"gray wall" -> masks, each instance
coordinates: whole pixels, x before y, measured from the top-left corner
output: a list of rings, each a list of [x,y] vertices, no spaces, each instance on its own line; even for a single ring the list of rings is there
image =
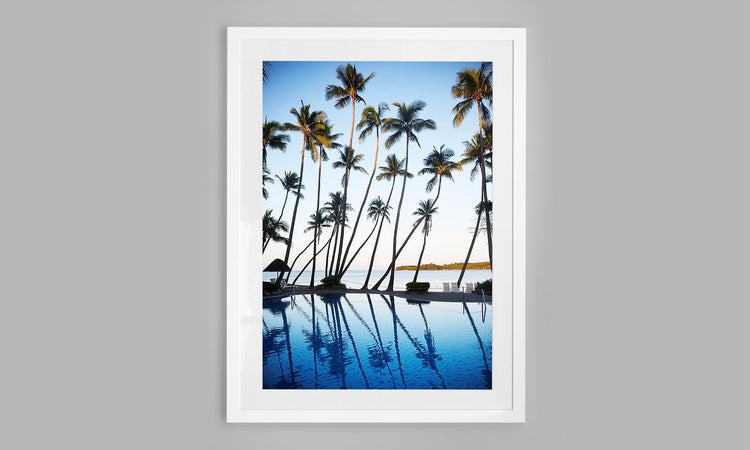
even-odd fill
[[[750,6],[749,2],[619,1],[473,1],[453,3],[382,1],[351,15],[352,2],[289,1],[284,7],[235,1],[18,1],[3,1],[2,24],[2,357],[2,447],[7,449],[258,448],[502,448],[525,449],[739,448],[750,445],[750,326],[750,182],[750,87]],[[228,425],[224,423],[225,27],[230,25],[343,26],[519,26],[528,27],[528,423],[521,425]]]

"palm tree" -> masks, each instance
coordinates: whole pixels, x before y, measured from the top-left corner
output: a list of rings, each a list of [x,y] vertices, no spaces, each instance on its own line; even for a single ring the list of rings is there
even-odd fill
[[[329,217],[322,211],[319,208],[314,214],[310,215],[310,221],[308,221],[308,226],[304,231],[314,231],[313,242],[313,248],[312,269],[310,281],[310,288],[314,287],[315,275],[316,269],[317,243],[322,233],[322,229],[325,228],[330,227],[329,222]]]
[[[265,210],[265,213],[262,218],[263,241],[286,242],[287,238],[283,237],[280,232],[288,232],[288,227],[286,223],[280,220],[278,220],[272,217],[272,210]]]
[[[361,119],[357,126],[357,130],[361,130],[359,138],[362,143],[374,130],[376,135],[376,150],[373,162],[373,167],[362,202],[355,220],[350,238],[343,256],[343,260],[346,261],[358,227],[359,221],[364,210],[371,186],[377,169],[380,133],[382,126],[384,112],[389,109],[388,105],[384,103],[380,103],[377,108],[369,106],[363,110]],[[346,271],[344,268],[338,276],[342,277]],[[347,263],[346,267],[350,266]]]
[[[357,102],[365,102],[359,93],[365,90],[367,82],[375,76],[374,72],[365,78],[361,73],[357,72],[356,65],[348,64],[345,66],[339,66],[336,70],[336,78],[340,81],[341,85],[328,85],[325,89],[325,96],[326,100],[336,99],[334,106],[338,109],[344,109],[351,101],[352,109],[352,120],[349,147],[353,147],[353,135],[355,120],[355,108]]]
[[[323,137],[323,139],[315,139],[319,149],[317,153],[318,171],[318,178],[316,206],[315,212],[321,212],[320,201],[322,170],[322,162],[329,159],[325,148],[332,149],[341,147],[341,144],[334,141],[342,135],[339,133],[333,133],[333,126],[328,119],[322,120],[323,128],[319,135]],[[317,240],[313,245],[313,264],[311,276],[314,280],[316,268],[316,261],[318,253],[317,248]]]
[[[297,189],[299,182],[299,178],[296,173],[290,171],[284,172],[284,177],[275,176],[280,182],[282,187],[286,192],[280,214],[278,219],[280,222],[283,216],[288,197],[291,191],[292,195],[297,195]],[[263,247],[263,250],[265,250],[270,240],[265,240]],[[299,195],[303,198],[305,197],[300,193]],[[304,189],[303,185],[300,189]]]
[[[268,80],[272,66],[272,64],[271,63],[267,61],[263,61],[262,64],[262,78],[264,85],[267,80]]]
[[[475,103],[478,114],[478,129],[480,134],[479,145],[480,168],[482,177],[481,182],[481,201],[486,203],[489,199],[487,193],[483,146],[485,141],[481,137],[483,124],[491,122],[491,114],[488,106],[484,104],[485,100],[491,107],[493,102],[493,94],[491,62],[482,62],[479,69],[473,68],[467,68],[457,74],[456,83],[452,88],[452,94],[454,98],[461,99],[452,109],[454,127],[458,127]],[[488,231],[487,235],[489,252],[490,265],[492,268],[492,233]],[[488,225],[491,225],[488,208],[484,208],[485,219]]]
[[[368,82],[375,76],[374,72],[364,78],[363,74],[357,72],[356,65],[350,64],[339,66],[336,70],[336,77],[341,84],[331,84],[325,87],[325,96],[326,100],[336,99],[334,106],[338,109],[342,109],[351,103],[352,109],[352,118],[349,144],[349,148],[353,148],[353,135],[355,124],[356,103],[361,102],[365,103],[365,99],[360,96],[360,92],[364,91]],[[339,250],[339,256],[336,271],[338,274],[340,263],[341,251],[343,247],[343,227],[340,235],[341,243]],[[346,204],[346,187],[345,185],[344,202]],[[346,212],[344,211],[343,217],[346,218]]]
[[[315,149],[315,143],[318,142],[330,143],[324,135],[325,126],[323,122],[327,116],[321,111],[310,111],[310,105],[305,105],[302,100],[300,110],[291,107],[290,112],[295,118],[297,123],[286,122],[283,127],[286,130],[290,130],[300,132],[303,137],[299,178],[299,183],[297,191],[289,235],[289,239],[285,255],[284,262],[288,262],[292,244],[295,225],[304,171],[305,150],[309,150],[314,153],[318,153]]]
[[[336,238],[338,236],[339,228],[337,225],[342,215],[341,215],[343,204],[343,197],[342,192],[338,191],[334,193],[329,193],[330,201],[325,203],[322,209],[326,213],[327,213],[334,226],[332,233],[335,235],[333,239],[334,243],[334,247],[332,251],[330,246],[326,253],[326,270],[325,272],[326,276],[330,275],[333,270],[333,259],[335,258],[337,241]],[[350,204],[346,204],[346,209],[351,210],[352,208]],[[330,259],[330,267],[329,264],[329,252],[333,255]],[[345,219],[344,220],[344,225],[346,226]]]
[[[328,161],[328,155],[325,149],[337,149],[341,147],[341,144],[335,142],[341,135],[341,133],[333,133],[333,126],[328,119],[322,120],[323,128],[319,135],[325,138],[323,140],[317,139],[316,143],[319,149],[317,157],[318,166],[318,184],[316,206],[316,211],[320,209],[320,195],[321,187],[322,165],[322,161]]]
[[[342,184],[344,188],[343,199],[342,204],[346,204],[347,200],[348,188],[351,170],[367,173],[366,169],[359,165],[364,159],[364,154],[354,154],[355,150],[347,145],[343,151],[339,150],[339,160],[333,163],[333,168],[344,168],[344,174],[342,177]],[[343,251],[344,235],[344,228],[343,224],[346,220],[346,211],[342,209],[341,219],[339,226],[339,250],[336,265],[336,269],[334,273],[339,276],[341,265],[341,259]]]
[[[426,241],[432,227],[433,217],[437,212],[438,208],[434,206],[436,201],[436,200],[429,199],[425,201],[420,201],[417,210],[412,214],[419,217],[422,221],[423,245],[421,250],[413,280],[413,282],[416,282],[420,270],[422,259],[426,245]]]
[[[450,159],[454,156],[454,152],[450,149],[445,148],[444,144],[438,149],[433,146],[433,150],[423,161],[425,167],[419,171],[419,175],[427,174],[431,174],[432,178],[426,183],[426,192],[431,192],[437,182],[438,190],[434,202],[436,203],[440,195],[441,190],[442,178],[444,177],[454,182],[453,172],[462,170],[462,166]]]
[[[268,199],[269,195],[269,194],[265,186],[266,183],[269,182],[273,184],[274,182],[270,175],[270,171],[265,168],[263,168],[262,181],[262,194],[264,199]]]
[[[267,149],[275,149],[285,152],[289,138],[288,134],[282,133],[283,127],[279,122],[273,121],[269,122],[266,118],[263,124],[262,133],[262,157],[263,167],[266,167],[267,153]]]
[[[477,217],[472,239],[469,248],[468,252],[457,282],[458,286],[460,286],[467,266],[469,261],[476,238],[480,229],[480,225],[482,217],[482,213],[491,208],[491,203],[487,202],[485,208],[485,202],[480,202],[475,208],[475,213]],[[489,235],[489,229],[488,232]]]
[[[481,165],[492,170],[492,153],[482,147],[478,134],[476,134],[471,140],[463,142],[465,150],[460,161],[457,163],[463,166],[473,164],[470,173],[470,180],[473,180],[479,172],[487,172],[481,170]],[[491,175],[487,175],[487,179],[489,179]]]
[[[410,232],[407,236],[402,244],[396,253],[396,258],[398,258],[405,247],[421,223],[423,222],[424,218],[420,216],[414,223]],[[394,273],[395,271],[395,260],[391,262],[383,276],[373,285],[373,289],[378,289],[387,276]],[[389,290],[393,290],[390,287]],[[392,274],[391,279],[393,278]]]
[[[394,188],[396,180],[399,175],[411,178],[414,176],[410,173],[405,171],[405,160],[398,160],[394,153],[386,158],[384,166],[379,167],[381,173],[377,175],[377,180],[380,181],[384,180],[391,181],[391,186],[386,203],[386,208],[389,208],[391,198]],[[362,289],[367,289],[367,287],[372,270],[374,259],[377,249],[384,221],[381,221],[376,238],[372,253],[366,278]]]
[[[393,209],[385,203],[379,195],[378,197],[372,200],[369,206],[367,216],[369,219],[373,220],[374,224],[372,230],[354,253],[348,263],[346,264],[341,273],[345,273],[353,262],[358,254],[368,241],[378,227],[378,224],[381,219],[390,222],[390,215],[389,210]]]
[[[428,119],[423,119],[419,117],[419,113],[425,108],[426,104],[420,100],[416,100],[409,105],[397,102],[393,104],[397,109],[395,118],[388,118],[384,120],[383,132],[393,132],[385,141],[385,146],[389,149],[404,136],[406,143],[405,149],[406,153],[404,170],[408,172],[409,142],[414,142],[421,148],[418,140],[415,134],[425,129],[436,129],[435,121]],[[397,255],[396,249],[398,229],[406,182],[407,177],[404,177],[402,187],[401,195],[397,209],[396,218],[394,226],[392,262],[391,265],[395,266]],[[389,281],[388,290],[393,290],[394,274],[392,273]]]

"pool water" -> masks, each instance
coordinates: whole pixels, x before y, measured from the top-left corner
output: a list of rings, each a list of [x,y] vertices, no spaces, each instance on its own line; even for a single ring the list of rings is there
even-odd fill
[[[298,295],[294,298],[265,301],[263,309],[263,389],[492,389],[492,306],[480,303],[436,302],[418,303],[400,297],[365,294],[348,294],[341,296]]]

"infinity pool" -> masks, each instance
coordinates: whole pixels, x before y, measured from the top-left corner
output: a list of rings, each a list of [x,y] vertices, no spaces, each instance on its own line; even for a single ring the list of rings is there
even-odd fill
[[[298,295],[294,298],[266,301],[263,308],[263,389],[492,389],[492,307],[477,303],[460,303],[438,302],[418,303],[399,297],[364,294],[349,294],[342,296]]]

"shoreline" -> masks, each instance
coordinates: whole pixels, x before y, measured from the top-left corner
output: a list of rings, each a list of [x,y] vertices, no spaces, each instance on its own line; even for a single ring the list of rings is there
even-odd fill
[[[482,303],[482,294],[456,292],[444,292],[440,291],[428,292],[389,291],[385,290],[361,289],[329,290],[322,290],[312,289],[308,287],[295,287],[294,294],[299,295],[313,294],[322,295],[370,294],[373,295],[384,295],[401,297],[410,300],[448,302],[473,302]],[[264,301],[277,300],[292,295],[292,289],[286,289],[282,292],[279,292],[274,295],[263,296]],[[492,293],[487,293],[485,299],[488,304],[492,304]]]

